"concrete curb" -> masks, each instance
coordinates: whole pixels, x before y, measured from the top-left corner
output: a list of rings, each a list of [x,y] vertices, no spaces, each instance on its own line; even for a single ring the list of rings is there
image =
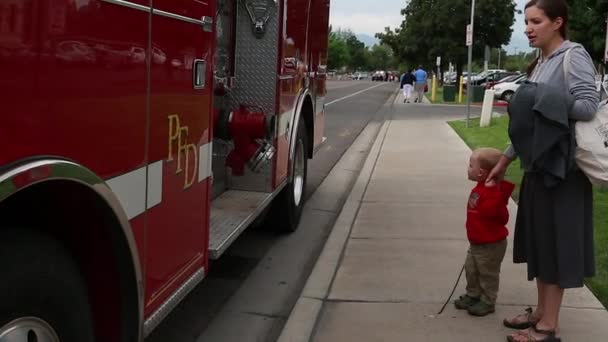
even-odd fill
[[[361,202],[365,193],[373,172],[389,127],[391,122],[385,120],[368,155],[354,186],[351,191],[344,205],[320,256],[315,265],[313,270],[306,283],[303,291],[295,305],[277,342],[308,342],[312,338],[324,304],[327,298],[343,255],[353,225],[359,210]]]

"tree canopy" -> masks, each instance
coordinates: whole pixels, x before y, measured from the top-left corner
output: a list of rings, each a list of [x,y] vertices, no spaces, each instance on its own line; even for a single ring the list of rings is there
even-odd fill
[[[393,29],[386,27],[385,32],[375,35],[383,43],[390,46],[398,59],[413,63],[430,64],[434,62],[436,55],[460,65],[466,64],[467,50],[465,43],[466,26],[469,22],[471,0],[411,0],[401,12],[404,18],[400,27]],[[484,46],[499,47],[509,43],[512,33],[512,26],[515,20],[516,6],[513,0],[476,0],[474,36],[474,57],[482,58]],[[606,18],[608,11],[608,0],[567,0],[570,7],[569,16],[569,39],[583,44],[597,62],[603,60],[606,31]]]
[[[608,0],[568,0],[570,8],[569,17],[569,29],[570,39],[583,45],[589,52],[595,61],[603,61],[604,50],[605,46],[606,24],[606,20],[608,12]]]
[[[330,70],[336,70],[344,68],[353,71],[389,70],[395,68],[395,61],[392,50],[389,46],[381,44],[374,45],[370,50],[363,42],[362,43],[351,30],[345,30],[339,29],[335,31],[330,27],[329,41],[328,64]]]
[[[462,66],[467,60],[467,48],[465,44],[466,26],[470,20],[471,0],[411,0],[400,13],[405,17],[400,27],[393,29],[386,27],[385,32],[375,35],[384,43],[391,47],[397,57],[411,63],[428,65],[434,62],[436,55]],[[512,0],[477,0],[475,18],[474,33],[474,55],[482,56],[486,45],[493,47],[499,47],[509,43],[512,32],[511,26],[514,24],[516,7]]]

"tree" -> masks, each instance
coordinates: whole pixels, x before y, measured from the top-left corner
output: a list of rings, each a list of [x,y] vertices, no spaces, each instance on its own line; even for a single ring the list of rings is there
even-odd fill
[[[605,43],[606,27],[606,16],[608,12],[608,0],[568,0],[570,8],[569,19],[569,30],[570,38],[574,41],[582,44],[589,52],[595,61],[603,61]]]
[[[334,32],[330,26],[329,43],[328,64],[331,69],[339,69],[346,67],[352,71],[361,70],[367,70],[371,67],[372,61],[372,57],[370,52],[363,42],[359,41],[355,34],[351,30],[347,29],[346,30],[340,29]]]
[[[346,46],[350,56],[350,66],[355,70],[366,69],[369,63],[368,60],[367,48],[366,48],[364,43],[358,40],[355,35],[352,35],[346,39]]]
[[[377,70],[386,70],[394,68],[394,62],[392,49],[388,46],[383,44],[377,44],[372,47],[370,54],[370,69]]]
[[[331,31],[330,27],[329,41],[328,52],[328,66],[330,70],[340,69],[349,65],[350,61],[350,56],[347,48],[346,43],[337,33]]]
[[[411,0],[401,13],[405,18],[400,27],[394,30],[387,27],[384,32],[376,35],[383,43],[389,45],[393,50],[398,58],[414,64],[421,64],[432,67],[436,56],[442,56],[444,61],[451,61],[457,65],[458,75],[467,59],[467,48],[465,44],[466,27],[470,19],[470,0]],[[477,0],[474,33],[474,56],[483,56],[485,45],[496,48],[506,44],[510,41],[516,8],[513,0]]]

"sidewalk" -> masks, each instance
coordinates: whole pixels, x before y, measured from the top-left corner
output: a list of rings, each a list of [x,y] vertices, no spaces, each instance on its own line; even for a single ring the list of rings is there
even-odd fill
[[[396,97],[393,119],[385,122],[354,187],[338,219],[319,259],[278,341],[287,342],[455,341],[503,341],[512,330],[502,327],[502,318],[525,311],[526,307],[535,305],[535,284],[527,281],[525,265],[513,265],[512,260],[512,239],[516,205],[511,202],[510,240],[501,275],[501,285],[496,313],[482,318],[475,318],[455,309],[451,301],[441,315],[436,315],[450,294],[464,261],[468,244],[464,226],[466,201],[473,184],[465,178],[470,150],[446,123],[446,119],[462,117],[462,109],[421,105],[402,105],[403,99]],[[587,288],[566,291],[561,318],[562,339],[567,342],[604,341],[608,335],[608,313]],[[453,297],[464,293],[465,280],[463,276]]]
[[[395,100],[395,103],[398,104],[403,104],[405,99],[405,97],[402,89],[400,89]],[[422,103],[425,104],[431,104],[431,101],[428,99],[427,94],[429,93],[425,94],[424,93]],[[416,93],[412,90],[412,93],[410,98],[410,102],[414,103],[413,102],[416,97]]]

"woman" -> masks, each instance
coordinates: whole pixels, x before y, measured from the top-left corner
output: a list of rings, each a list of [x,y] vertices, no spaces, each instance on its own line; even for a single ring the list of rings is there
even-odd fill
[[[506,337],[508,341],[560,341],[558,320],[564,289],[582,287],[584,278],[593,276],[595,272],[593,242],[592,209],[592,188],[588,179],[574,164],[557,186],[548,187],[539,172],[529,165],[525,165],[515,230],[514,263],[527,263],[528,280],[536,279],[538,298],[536,309],[504,320],[504,325],[520,330]],[[568,6],[565,0],[532,0],[525,6],[526,32],[531,46],[540,49],[542,55],[528,68],[530,82],[555,86],[568,104],[567,114],[570,122],[592,120],[598,107],[599,97],[595,89],[595,71],[592,60],[581,45],[566,40],[568,17]],[[516,158],[516,152],[511,145],[505,152],[499,163],[489,175],[488,185],[492,185],[503,178],[508,165]],[[569,72],[565,75],[563,61],[567,52],[570,57]]]
[[[403,103],[409,103],[409,100],[411,96],[415,79],[412,73],[414,71],[412,70],[410,71],[406,71],[403,75],[401,81],[401,85],[403,92],[404,99]]]

